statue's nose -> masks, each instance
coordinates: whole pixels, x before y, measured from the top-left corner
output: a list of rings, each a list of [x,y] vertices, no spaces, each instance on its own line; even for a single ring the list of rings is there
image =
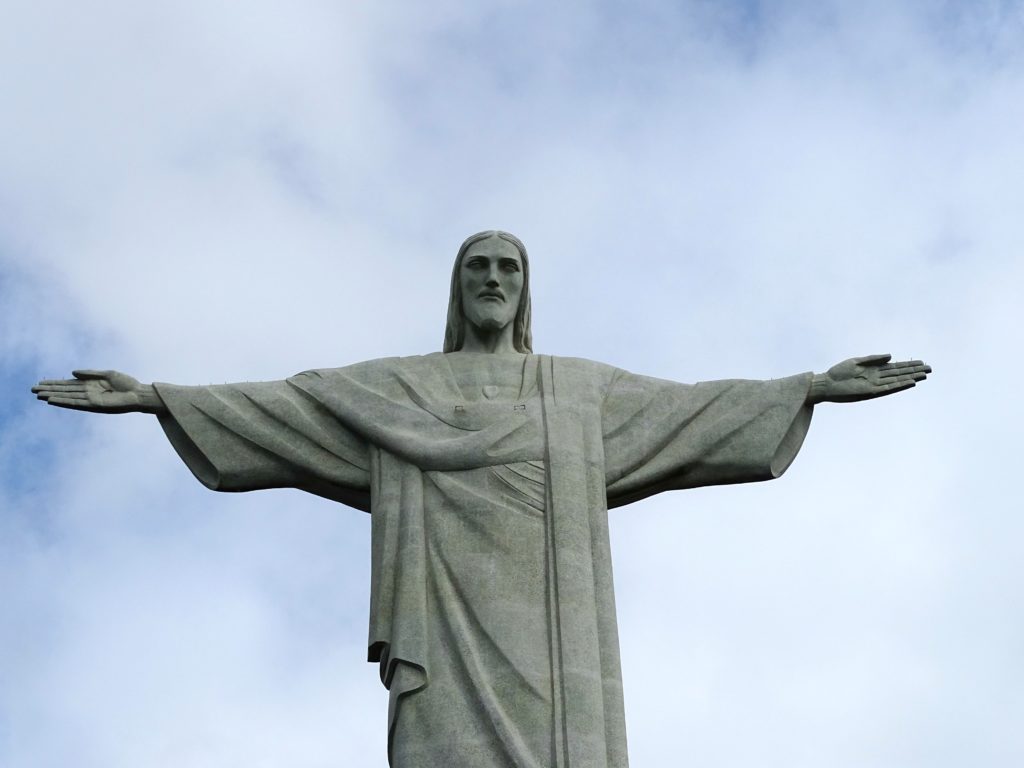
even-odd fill
[[[486,285],[489,287],[497,287],[500,283],[500,279],[501,275],[500,271],[500,267],[496,260],[488,265]]]

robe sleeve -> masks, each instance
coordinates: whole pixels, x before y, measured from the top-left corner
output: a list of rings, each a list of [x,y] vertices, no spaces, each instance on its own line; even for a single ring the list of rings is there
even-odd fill
[[[208,488],[220,491],[244,491],[289,487],[304,490],[369,512],[369,460],[367,444],[347,429],[319,402],[290,380],[273,382],[186,387],[159,383],[153,385],[167,409],[158,419],[174,449],[197,478]]]
[[[606,392],[602,415],[606,484],[609,507],[620,506],[666,490],[766,480],[781,476],[800,449],[810,423],[813,408],[806,400],[813,374],[808,373],[771,381],[723,380],[688,385],[617,371]]]

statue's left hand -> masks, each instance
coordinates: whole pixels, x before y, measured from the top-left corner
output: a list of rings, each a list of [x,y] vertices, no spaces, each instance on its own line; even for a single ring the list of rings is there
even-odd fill
[[[848,359],[830,368],[826,373],[815,375],[808,398],[811,404],[825,401],[832,402],[854,402],[889,395],[915,386],[917,382],[925,380],[932,368],[920,360],[890,362],[892,355],[882,354]]]

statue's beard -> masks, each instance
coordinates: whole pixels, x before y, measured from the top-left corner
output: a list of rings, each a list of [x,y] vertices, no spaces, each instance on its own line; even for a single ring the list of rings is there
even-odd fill
[[[467,321],[467,335],[473,336],[482,341],[489,339],[496,339],[504,335],[512,326],[513,322],[491,317]]]
[[[474,327],[480,334],[489,335],[499,333],[512,324],[515,319],[507,316],[505,305],[491,307],[475,307],[473,312],[467,313],[465,320],[468,325]]]

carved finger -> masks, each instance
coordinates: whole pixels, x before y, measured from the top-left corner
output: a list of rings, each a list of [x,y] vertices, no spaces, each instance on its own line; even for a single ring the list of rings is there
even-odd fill
[[[94,410],[88,406],[88,401],[83,399],[75,399],[64,397],[53,397],[47,400],[48,404],[51,405],[76,410]]]
[[[903,375],[910,373],[913,369],[912,367],[894,366],[888,366],[884,369],[878,369],[878,377],[882,379]]]
[[[907,382],[923,380],[927,375],[922,372],[918,373],[904,374],[897,376],[883,379],[881,383],[886,386],[893,384],[903,384]]]
[[[45,391],[37,394],[37,399],[48,401],[55,399],[64,399],[77,400],[85,402],[89,401],[88,395],[84,393],[77,393],[59,392]]]
[[[916,386],[916,382],[912,380],[908,381],[898,381],[893,381],[881,387],[885,394],[889,394],[912,388]]]
[[[909,360],[907,361],[901,361],[891,362],[885,365],[879,366],[883,370],[887,370],[902,367],[923,365],[923,361],[919,360]]]
[[[70,382],[60,382],[43,386],[33,387],[33,391],[69,392],[85,392],[85,384],[80,381],[72,381]]]
[[[71,384],[76,384],[80,385],[79,381],[75,379],[47,379],[39,381],[37,386],[46,386],[64,384],[64,385]]]
[[[74,393],[57,392],[52,390],[43,390],[36,393],[37,398],[41,399],[45,399],[53,397],[67,396]]]
[[[857,358],[854,358],[855,362],[861,365],[872,366],[876,366],[887,363],[891,358],[891,354],[876,354]]]
[[[84,392],[52,392],[47,394],[51,398],[66,399],[70,399],[88,401],[90,396]]]
[[[911,363],[901,364],[893,364],[890,366],[884,366],[880,371],[879,376],[885,378],[895,376],[915,374],[919,372],[930,373],[930,367],[918,361],[912,361]]]
[[[91,369],[78,369],[71,372],[76,379],[84,380],[108,378],[111,372],[112,371],[106,371]]]

